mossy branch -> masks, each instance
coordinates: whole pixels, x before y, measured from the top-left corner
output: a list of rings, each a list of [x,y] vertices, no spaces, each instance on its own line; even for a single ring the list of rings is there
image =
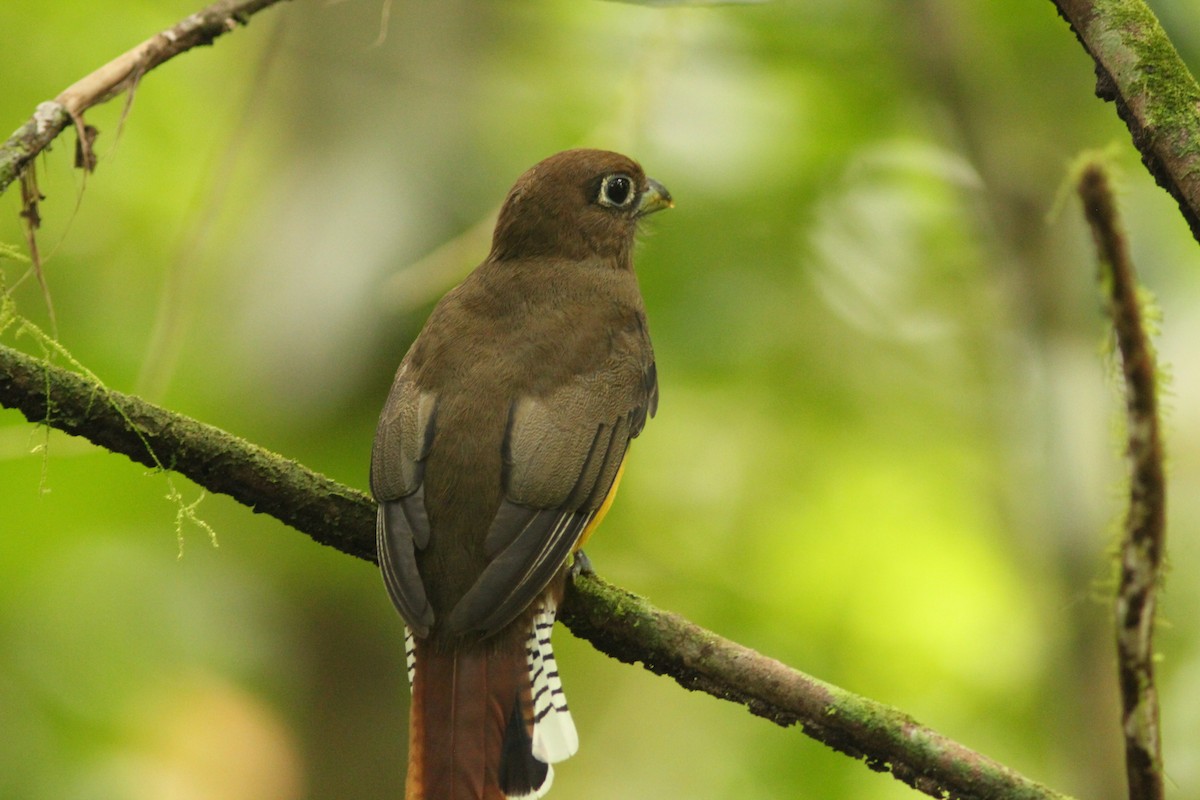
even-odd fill
[[[0,405],[20,410],[26,418],[84,438],[149,467],[172,469],[211,491],[227,494],[256,512],[265,513],[305,533],[317,541],[360,558],[374,560],[374,506],[368,496],[222,430],[156,406],[137,397],[110,390],[96,381],[0,344]]]
[[[561,613],[565,625],[600,651],[626,662],[640,661],[653,672],[670,676],[685,687],[748,706],[751,712],[785,726],[798,724],[807,735],[894,777],[935,798],[1061,800],[1065,797],[919,724],[900,711],[829,685],[688,622],[593,576],[578,576],[569,590]],[[20,410],[32,423],[42,423],[84,438],[145,465],[171,468],[211,491],[227,494],[257,512],[267,513],[321,543],[366,560],[375,561],[374,504],[368,496],[226,432],[106,387],[91,379],[0,344],[0,405]]]
[[[602,652],[627,663],[641,662],[650,671],[673,678],[681,686],[746,706],[753,713],[785,727],[798,724],[806,735],[901,781],[930,797],[981,800],[1045,800],[1066,797],[920,724],[900,710],[824,682],[698,626],[676,614],[657,609],[643,599],[598,578],[580,576],[569,586],[561,617],[569,629]]]
[[[1200,243],[1200,88],[1151,11],[1142,0],[1053,0],[1061,16],[1066,19],[1095,64],[1097,97],[1114,102],[1118,113],[1127,126],[1144,164],[1156,181],[1174,197],[1196,240]]]
[[[1143,324],[1134,269],[1107,176],[1100,163],[1090,163],[1081,172],[1078,189],[1098,252],[1099,274],[1122,363],[1127,417],[1126,423],[1130,469],[1130,494],[1120,552],[1119,575],[1115,603],[1118,673],[1122,704],[1129,800],[1161,800],[1163,796],[1159,706],[1155,682],[1153,641],[1157,590],[1163,578],[1166,488],[1157,398],[1155,357]]]
[[[27,165],[41,152],[47,148],[62,131],[74,124],[79,132],[79,164],[90,169],[95,163],[91,147],[94,131],[87,131],[81,116],[88,109],[134,88],[144,75],[162,63],[197,46],[208,45],[220,36],[248,22],[249,17],[281,0],[222,0],[195,13],[116,58],[68,87],[53,100],[39,104],[32,117],[16,130],[0,148],[0,195],[23,173]]]

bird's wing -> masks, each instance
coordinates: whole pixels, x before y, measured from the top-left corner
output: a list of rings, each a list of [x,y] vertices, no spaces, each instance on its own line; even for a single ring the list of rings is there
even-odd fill
[[[410,628],[419,636],[427,636],[434,616],[418,571],[415,552],[428,546],[430,530],[425,510],[423,486],[424,463],[433,439],[437,410],[436,396],[420,391],[407,372],[407,365],[402,365],[382,413],[372,450],[371,490],[379,505],[376,530],[378,559],[389,595]]]
[[[639,433],[657,405],[657,383],[652,359],[647,351],[645,362],[613,361],[597,372],[575,377],[548,395],[519,397],[511,404],[504,442],[504,498],[486,535],[485,551],[490,563],[453,609],[446,623],[451,631],[493,634],[519,615],[536,599],[566,560],[579,539],[612,490],[630,440]]]

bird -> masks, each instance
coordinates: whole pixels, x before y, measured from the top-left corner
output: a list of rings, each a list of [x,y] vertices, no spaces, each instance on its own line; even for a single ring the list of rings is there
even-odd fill
[[[486,259],[438,302],[402,361],[380,415],[371,455],[370,486],[377,505],[377,555],[387,593],[404,621],[408,675],[411,692],[406,800],[499,800],[543,796],[553,781],[553,764],[574,755],[579,743],[549,638],[570,570],[583,563],[581,547],[606,513],[620,483],[631,441],[656,412],[659,394],[654,354],[632,256],[640,220],[675,204],[668,190],[628,156],[605,150],[575,149],[553,155],[523,172],[504,198]]]

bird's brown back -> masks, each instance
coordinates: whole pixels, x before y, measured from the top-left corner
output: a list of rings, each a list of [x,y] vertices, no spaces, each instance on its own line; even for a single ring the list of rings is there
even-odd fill
[[[437,441],[425,465],[425,504],[432,532],[430,547],[417,558],[437,618],[444,618],[479,576],[488,560],[483,550],[483,535],[499,508],[503,481],[502,443],[514,398],[545,395],[575,376],[621,372],[639,376],[653,360],[643,304],[632,268],[596,260],[580,263],[547,258],[487,262],[440,302],[407,358],[418,386],[438,396]],[[630,400],[613,394],[612,418],[619,417]],[[543,468],[552,473],[557,467],[549,462]]]

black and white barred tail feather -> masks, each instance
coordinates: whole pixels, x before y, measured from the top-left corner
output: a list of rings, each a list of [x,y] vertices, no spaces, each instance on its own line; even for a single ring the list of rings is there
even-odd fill
[[[577,753],[579,740],[567,703],[550,639],[556,615],[556,606],[547,598],[533,619],[527,645],[527,659],[532,690],[534,723],[532,742],[534,756],[549,765],[564,760]]]
[[[405,649],[407,676],[411,692],[413,688],[414,682],[416,663],[416,648],[413,631],[406,625],[404,629],[405,631]]]
[[[525,660],[530,694],[518,699],[509,721],[508,731],[504,736],[500,783],[510,800],[525,800],[544,797],[553,783],[553,764],[569,758],[577,752],[579,743],[576,729],[568,707],[550,639],[556,616],[556,606],[550,598],[545,598],[533,616],[525,643]],[[405,627],[405,656],[410,689],[414,686],[418,666],[416,641],[411,630]]]
[[[550,639],[556,615],[556,605],[548,598],[542,601],[532,620],[526,643],[526,658],[531,691],[532,735],[529,741],[531,755],[536,761],[546,765],[545,781],[528,793],[509,795],[512,800],[543,797],[551,787],[553,780],[553,769],[550,765],[564,760],[577,753],[579,742],[577,732],[567,704]]]

